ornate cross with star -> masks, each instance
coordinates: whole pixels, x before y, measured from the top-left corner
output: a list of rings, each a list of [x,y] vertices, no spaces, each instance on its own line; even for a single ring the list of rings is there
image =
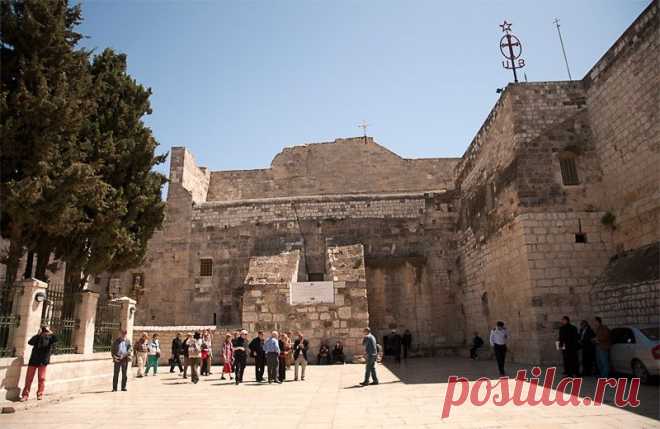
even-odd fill
[[[503,32],[508,33],[512,30],[511,29],[512,23],[508,23],[505,19],[503,23],[499,25],[502,29]]]

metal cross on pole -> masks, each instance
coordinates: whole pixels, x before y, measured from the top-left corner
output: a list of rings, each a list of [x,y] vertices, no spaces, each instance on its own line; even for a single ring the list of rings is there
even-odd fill
[[[366,141],[367,133],[367,129],[369,126],[369,124],[365,122],[367,121],[362,121],[362,123],[356,126],[363,129],[363,136],[365,139]]]
[[[572,78],[568,61],[562,36],[560,29],[559,20],[557,17],[553,22],[554,22],[556,26],[558,33],[561,46],[563,55],[569,78],[572,82]]]
[[[500,41],[500,50],[502,54],[506,59],[506,60],[502,62],[504,69],[512,69],[514,77],[514,82],[518,83],[518,79],[516,69],[520,69],[526,65],[524,59],[520,58],[522,51],[522,45],[519,39],[511,33],[511,27],[512,23],[509,23],[505,20],[500,26],[505,34]]]

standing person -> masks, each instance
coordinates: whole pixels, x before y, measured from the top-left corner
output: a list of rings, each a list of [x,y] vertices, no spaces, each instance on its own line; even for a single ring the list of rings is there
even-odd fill
[[[593,372],[595,355],[595,349],[594,344],[592,341],[596,334],[585,319],[580,322],[579,339],[579,345],[582,356],[582,367],[581,376],[592,376]]]
[[[212,366],[213,358],[212,341],[213,335],[209,329],[207,329],[204,334],[203,339],[203,344],[206,344],[208,351],[207,364],[208,366],[207,371],[207,375],[212,375]]]
[[[274,381],[279,383],[278,376],[278,363],[280,351],[279,343],[278,338],[279,335],[277,331],[272,331],[270,336],[264,343],[264,351],[266,355],[266,359],[268,374],[268,383],[270,384]]]
[[[292,351],[293,347],[293,334],[291,331],[287,331],[286,335],[288,342],[288,348],[289,352],[287,354],[285,358],[286,360],[286,370],[289,370],[291,366],[293,363],[293,355]]]
[[[187,333],[186,338],[182,343],[182,353],[184,358],[183,369],[183,378],[187,380],[187,372],[190,365],[189,351],[189,347],[190,343],[194,340],[192,333]]]
[[[196,331],[191,339],[187,340],[188,352],[188,360],[191,372],[191,379],[192,383],[196,384],[199,380],[199,370],[201,359],[202,343],[201,338],[201,334]]]
[[[343,345],[340,340],[337,340],[335,345],[332,351],[333,363],[339,363],[344,364],[345,362],[345,358],[343,350]]]
[[[149,374],[149,369],[153,367],[154,371],[154,376],[156,376],[159,362],[160,352],[160,345],[158,333],[154,333],[151,340],[148,345],[148,349],[147,364],[145,371],[145,376]]]
[[[249,344],[247,337],[247,330],[241,330],[239,337],[234,340],[232,344],[234,351],[235,373],[235,382],[237,386],[243,381],[243,376],[247,360],[247,349]]]
[[[320,346],[319,351],[317,355],[317,365],[320,365],[322,360],[324,360],[326,365],[330,363],[330,351],[328,345],[324,342],[322,342]]]
[[[170,373],[174,373],[175,366],[178,366],[179,370],[179,373],[182,373],[183,371],[181,360],[183,353],[182,354],[183,343],[181,339],[181,333],[177,332],[175,337],[172,341],[171,348],[171,362]]]
[[[474,335],[472,342],[472,346],[470,350],[470,357],[473,361],[474,360],[478,359],[477,351],[483,346],[484,342],[482,338],[478,335],[478,331],[477,333],[475,330]]]
[[[127,337],[127,331],[122,329],[119,336],[114,341],[111,348],[111,355],[114,363],[113,380],[113,392],[117,392],[119,374],[120,370],[122,374],[121,387],[121,391],[127,391],[127,369],[132,356],[132,349],[131,342]]]
[[[145,368],[147,361],[149,340],[147,332],[143,332],[140,337],[136,342],[134,346],[136,354],[137,362],[136,361],[137,369],[137,378],[142,378],[144,373]]]
[[[408,356],[408,352],[411,346],[412,342],[412,335],[409,329],[406,329],[404,333],[402,338],[403,354],[403,358],[406,360]]]
[[[230,380],[234,380],[232,375],[233,371],[234,352],[232,342],[232,336],[230,333],[226,333],[223,345],[223,367],[221,379],[225,381],[225,374],[228,374]]]
[[[42,326],[37,334],[30,338],[28,343],[32,348],[27,370],[24,387],[21,397],[22,402],[28,400],[31,387],[34,377],[36,371],[38,380],[37,401],[43,399],[45,389],[46,373],[47,365],[49,364],[54,345],[57,341],[57,337],[52,332],[48,326]]]
[[[501,377],[506,377],[505,368],[504,369],[507,349],[507,344],[509,337],[508,331],[505,327],[503,321],[498,321],[495,328],[491,330],[490,337],[490,343],[494,350],[497,362],[499,373]]]
[[[207,344],[202,341],[201,350],[201,367],[200,374],[203,376],[208,376],[209,374],[209,349]]]
[[[362,386],[366,386],[370,384],[369,381],[370,375],[372,380],[371,385],[379,385],[375,367],[378,353],[377,343],[369,328],[364,328],[364,335],[362,343],[365,349],[365,357],[366,361],[364,381],[360,383]]]
[[[596,362],[599,376],[607,378],[609,375],[610,366],[609,361],[609,352],[611,344],[610,341],[610,332],[607,326],[603,325],[601,317],[595,317],[594,327],[595,329],[595,337],[591,340],[595,345]]]
[[[307,353],[309,346],[308,340],[304,338],[303,332],[298,332],[298,337],[295,341],[293,346],[294,352],[293,351],[294,367],[294,381],[298,381],[298,369],[299,365],[302,366],[301,381],[305,381],[305,374],[307,363]]]
[[[391,334],[388,339],[390,344],[391,353],[394,357],[396,362],[400,363],[401,359],[402,339],[396,330],[397,329],[392,329]]]
[[[249,344],[250,354],[254,359],[255,363],[255,377],[257,382],[263,382],[263,377],[266,361],[265,353],[263,349],[264,339],[264,331],[258,331],[258,336],[253,339]]]
[[[280,335],[279,341],[280,353],[278,363],[278,379],[281,383],[285,381],[287,366],[288,359],[292,348],[290,339],[287,334],[284,333]]]
[[[240,337],[240,333],[239,330],[235,330],[232,334],[232,344]],[[232,362],[232,372],[234,372],[235,374],[236,368],[236,362],[235,356],[234,359]]]
[[[564,367],[564,375],[571,377],[576,377],[579,371],[578,356],[578,332],[576,327],[570,323],[568,315],[561,318],[561,326],[559,330],[559,348],[562,352]]]

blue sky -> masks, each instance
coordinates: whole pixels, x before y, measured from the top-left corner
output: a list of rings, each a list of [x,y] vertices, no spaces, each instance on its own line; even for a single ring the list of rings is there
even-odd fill
[[[553,19],[559,17],[573,77],[581,79],[651,0],[572,0],[536,1],[346,0],[121,1],[83,0],[84,19],[79,31],[88,36],[83,45],[100,51],[109,46],[128,55],[129,71],[136,80],[152,89],[153,114],[146,119],[165,153],[172,146],[187,146],[201,164],[213,170],[265,168],[283,147],[362,134],[357,125],[364,119],[370,124],[368,135],[403,157],[461,156],[497,99],[496,89],[512,80],[511,72],[503,69],[498,44],[502,33],[499,24],[505,19],[513,23],[512,31],[521,39],[527,67],[523,70],[530,81],[565,80],[567,76]]]

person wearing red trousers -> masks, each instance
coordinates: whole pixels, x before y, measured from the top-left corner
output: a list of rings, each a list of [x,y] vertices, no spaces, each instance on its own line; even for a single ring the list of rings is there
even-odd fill
[[[46,373],[46,369],[50,359],[54,345],[58,340],[47,326],[42,326],[39,333],[31,338],[28,342],[29,345],[33,346],[27,370],[24,387],[20,401],[25,401],[29,398],[30,390],[35,373],[38,373],[38,382],[37,399],[42,400],[45,388]]]

